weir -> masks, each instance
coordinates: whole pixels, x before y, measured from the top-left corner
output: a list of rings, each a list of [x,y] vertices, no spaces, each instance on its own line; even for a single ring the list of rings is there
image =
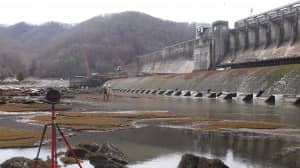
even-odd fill
[[[217,93],[213,92],[214,93],[210,93],[208,96],[208,98],[216,98],[217,97]]]
[[[265,101],[266,103],[271,105],[275,105],[276,101],[276,99],[274,95],[272,95],[268,97]]]
[[[232,100],[233,97],[237,97],[237,93],[228,93],[228,95],[227,93],[225,97],[224,95],[224,99],[227,100]]]
[[[168,90],[170,91],[166,91],[165,95],[168,96],[172,95],[174,92],[173,90]]]
[[[178,92],[177,90],[174,94],[174,96],[179,96],[183,93],[182,92],[180,89]]]
[[[294,105],[300,106],[300,97],[298,97],[294,103]]]
[[[201,92],[197,92],[199,93],[196,93],[194,97],[203,97],[203,93]]]
[[[249,103],[253,101],[253,94],[248,94],[244,96],[242,100],[247,103]]]

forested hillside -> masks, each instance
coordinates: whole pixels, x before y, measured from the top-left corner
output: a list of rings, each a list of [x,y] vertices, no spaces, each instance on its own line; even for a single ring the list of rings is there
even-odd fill
[[[78,24],[74,25],[69,25],[55,22],[51,22],[41,25],[31,25],[23,22],[10,26],[0,27],[0,41],[6,42],[9,47],[0,46],[0,63],[4,62],[3,53],[5,50],[5,57],[18,60],[26,67],[21,67],[26,74],[45,77],[68,77],[76,75],[85,75],[84,61],[80,49],[85,48],[92,72],[99,72],[99,73],[111,71],[116,63],[115,58],[117,54],[123,61],[126,65],[136,60],[136,56],[142,54],[185,40],[192,39],[194,35],[194,25],[186,23],[178,23],[164,20],[150,16],[146,14],[135,12],[124,12],[121,13],[98,16]],[[11,74],[22,69],[16,70],[12,69]]]

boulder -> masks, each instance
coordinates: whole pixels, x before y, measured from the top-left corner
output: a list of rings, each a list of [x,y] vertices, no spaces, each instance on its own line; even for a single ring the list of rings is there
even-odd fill
[[[2,163],[0,167],[3,168],[32,168],[34,164],[34,160],[28,159],[29,158],[19,157],[15,157],[10,159]],[[40,161],[39,159],[37,168],[50,168],[49,164],[48,164],[45,162],[41,160]]]
[[[90,152],[94,152],[99,151],[97,150],[101,147],[97,144],[95,143],[91,144],[79,144],[78,147],[88,150]]]
[[[91,152],[89,159],[90,163],[96,167],[94,168],[126,168],[127,163],[128,165],[125,154],[118,148],[114,145],[108,142],[106,142],[95,152]]]
[[[85,149],[80,147],[75,147],[77,148],[73,148],[73,150],[75,154],[78,159],[87,159],[89,155],[89,151]],[[65,152],[66,157],[73,157],[71,152],[68,150],[67,150],[66,154]]]
[[[0,98],[0,106],[2,104],[6,104],[6,100],[2,98],[1,100]]]
[[[114,145],[108,142],[107,142],[103,144],[98,152],[107,156],[111,158],[113,158],[117,160],[120,160],[126,162],[127,159],[124,153],[118,148]]]
[[[217,159],[208,159],[204,157],[194,156],[196,155],[190,154],[184,154],[179,164],[178,168],[229,168],[228,166],[224,164],[221,160]]]
[[[125,164],[123,164],[113,159],[108,157],[108,156],[101,154],[98,153],[98,154],[93,155],[89,157],[90,164],[91,164],[96,168],[126,168]]]

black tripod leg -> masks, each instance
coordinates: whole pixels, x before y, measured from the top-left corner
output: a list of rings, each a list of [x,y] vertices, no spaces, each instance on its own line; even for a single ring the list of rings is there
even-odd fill
[[[71,152],[72,156],[75,160],[79,167],[82,168],[82,167],[79,160],[78,159],[71,146],[64,135],[60,128],[58,124],[56,122],[56,126],[65,143],[67,146],[69,151]]]
[[[39,157],[40,151],[41,150],[44,139],[48,125],[47,123],[46,126],[45,124],[43,130],[42,135],[38,149],[37,155],[35,159],[33,160],[35,160],[34,164],[34,168],[38,167],[37,166],[38,161]]]

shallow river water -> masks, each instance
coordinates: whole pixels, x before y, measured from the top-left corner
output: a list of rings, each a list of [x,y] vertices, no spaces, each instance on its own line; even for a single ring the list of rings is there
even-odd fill
[[[276,168],[295,167],[294,162],[290,163],[285,162],[277,157],[283,150],[291,147],[300,146],[299,142],[296,142],[292,139],[285,139],[268,135],[263,136],[253,133],[199,131],[184,129],[149,125],[144,127],[133,129],[119,130],[112,132],[82,132],[70,139],[72,144],[97,142],[99,144],[109,141],[119,147],[128,157],[130,168],[176,168],[183,154],[187,152],[211,158],[219,158],[232,168]],[[193,100],[189,99],[158,98],[137,98],[115,97],[110,102],[96,101],[84,101],[72,100],[72,106],[74,111],[82,110],[83,111],[137,111],[141,110],[146,111],[168,111],[183,115],[207,117],[213,118],[247,120],[278,122],[283,123],[296,128],[300,128],[300,108],[295,106],[287,105],[270,106],[255,104],[243,104],[232,101],[230,102],[226,101],[202,99]],[[0,163],[13,156],[24,156],[34,158],[36,152],[36,148],[30,148],[26,149],[0,149]],[[42,154],[44,158],[49,154],[49,150],[43,150]],[[83,167],[87,168],[91,167],[87,161]],[[61,143],[58,147],[65,148]],[[74,164],[68,167],[77,167]],[[300,167],[300,164],[295,165]]]
[[[219,158],[232,168],[263,168],[267,167],[278,168],[291,167],[290,165],[282,163],[274,158],[283,148],[295,145],[294,141],[288,141],[277,138],[272,138],[268,136],[259,136],[255,134],[240,134],[225,132],[221,133],[196,131],[192,130],[150,126],[136,129],[120,130],[112,132],[85,132],[76,136],[76,138],[72,138],[71,144],[96,142],[100,144],[104,142],[109,141],[119,147],[127,155],[130,162],[129,168],[176,168],[183,154],[187,152],[196,154],[200,156],[205,156],[211,158]],[[1,162],[13,156],[25,156],[30,158],[34,158],[37,148],[30,148],[28,149],[4,149],[0,150]],[[44,158],[50,153],[45,146],[41,156]],[[84,162],[85,168],[91,167],[88,162]],[[64,147],[61,143],[58,147],[62,148]],[[70,167],[76,167],[78,166],[72,165]]]
[[[218,99],[200,99],[160,97],[140,98],[116,97],[113,100],[106,102],[96,100],[87,102],[77,101],[71,101],[75,109],[78,103],[84,103],[89,105],[89,107],[83,108],[81,106],[80,110],[105,110],[109,111],[138,110],[136,111],[142,110],[146,111],[153,110],[165,111],[174,112],[181,115],[195,116],[199,116],[203,117],[223,119],[246,120],[273,122],[281,123],[289,125],[291,127],[295,127],[300,128],[300,107],[289,104],[268,105],[264,104],[257,103],[251,104],[242,103],[238,101],[234,100],[230,101],[226,101]]]

